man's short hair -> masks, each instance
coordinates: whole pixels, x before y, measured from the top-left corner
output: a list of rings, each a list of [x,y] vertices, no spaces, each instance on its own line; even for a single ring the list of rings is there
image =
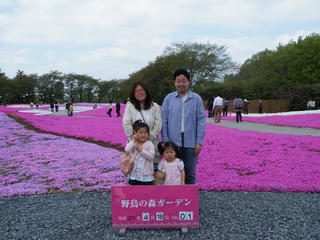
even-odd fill
[[[177,76],[182,75],[184,75],[188,80],[189,82],[190,80],[190,75],[188,71],[184,69],[176,69],[174,72],[174,80],[175,80]]]

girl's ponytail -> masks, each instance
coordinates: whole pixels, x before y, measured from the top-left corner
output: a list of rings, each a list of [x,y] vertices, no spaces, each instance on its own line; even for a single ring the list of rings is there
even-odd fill
[[[149,135],[150,129],[149,131],[149,126],[141,120],[138,120],[134,122],[133,126],[133,130],[134,134],[136,132],[141,128],[146,128]]]
[[[181,148],[173,142],[160,142],[157,147],[158,147],[158,149],[161,155],[163,155],[164,152],[166,148],[170,148],[174,150],[176,154],[176,157],[179,158],[180,158],[181,154]]]
[[[159,142],[157,147],[159,151],[160,155],[163,155],[165,148],[165,142]]]

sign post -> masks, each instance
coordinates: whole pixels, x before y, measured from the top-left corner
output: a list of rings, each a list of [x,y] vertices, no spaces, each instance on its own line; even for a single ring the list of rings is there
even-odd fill
[[[182,233],[187,233],[187,227],[199,227],[198,196],[198,186],[194,185],[164,186],[155,186],[112,186],[111,190],[112,194],[112,228],[119,228],[124,235],[126,228],[156,228],[169,227],[182,228]]]

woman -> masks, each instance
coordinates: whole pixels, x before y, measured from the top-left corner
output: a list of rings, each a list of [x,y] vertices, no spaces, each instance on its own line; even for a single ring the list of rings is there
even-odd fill
[[[153,102],[150,93],[146,87],[142,82],[135,82],[132,87],[130,93],[129,101],[127,102],[126,107],[123,118],[123,125],[124,131],[129,141],[133,140],[133,123],[137,120],[141,120],[149,126],[150,132],[149,136],[150,140],[154,145],[156,150],[159,142],[158,136],[161,130],[162,123],[161,112],[159,107],[157,103]],[[159,153],[157,149],[155,152],[154,165],[156,171],[159,161]]]

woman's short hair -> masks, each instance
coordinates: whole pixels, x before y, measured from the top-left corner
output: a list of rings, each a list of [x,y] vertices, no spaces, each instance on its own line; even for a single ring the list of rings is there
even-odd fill
[[[135,90],[137,86],[141,86],[145,92],[146,94],[146,96],[143,109],[147,110],[151,108],[152,104],[152,99],[151,95],[149,91],[143,82],[135,82],[132,86],[130,93],[130,94],[129,98],[131,103],[135,106],[136,109],[140,111],[141,110],[141,106],[139,101],[135,98]]]

